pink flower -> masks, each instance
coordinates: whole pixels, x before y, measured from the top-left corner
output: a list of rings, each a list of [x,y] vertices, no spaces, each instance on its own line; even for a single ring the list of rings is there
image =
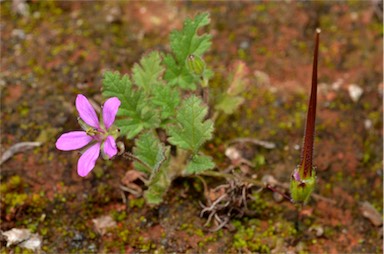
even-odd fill
[[[88,146],[79,159],[77,167],[78,173],[81,177],[84,177],[93,169],[101,151],[103,156],[104,157],[111,158],[118,153],[115,140],[116,129],[112,128],[111,127],[115,120],[116,114],[121,103],[119,99],[116,97],[111,98],[106,101],[102,110],[102,117],[103,121],[101,125],[94,109],[88,100],[84,95],[79,94],[76,99],[76,107],[80,117],[79,122],[84,131],[74,131],[62,134],[58,139],[56,143],[56,148],[60,150],[67,151],[80,149],[86,146]]]

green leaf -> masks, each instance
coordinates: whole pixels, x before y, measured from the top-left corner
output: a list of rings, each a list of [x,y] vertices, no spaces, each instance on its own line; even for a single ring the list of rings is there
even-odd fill
[[[229,74],[229,86],[226,92],[221,96],[219,98],[214,108],[223,112],[227,114],[231,114],[244,102],[244,98],[240,94],[244,92],[249,85],[250,81],[248,77],[249,74],[249,70],[244,62],[240,61],[236,61],[231,67],[232,71]]]
[[[188,19],[184,22],[183,30],[179,31],[173,31],[170,36],[170,43],[173,55],[166,55],[164,59],[164,63],[167,67],[164,77],[171,85],[177,85],[184,89],[192,90],[196,90],[196,83],[200,80],[195,76],[193,75],[187,67],[186,62],[188,56],[192,55],[200,57],[208,50],[211,45],[211,35],[207,34],[199,35],[197,33],[200,28],[209,24],[210,21],[208,12],[196,16],[194,20]]]
[[[250,82],[249,77],[249,70],[245,63],[241,61],[237,61],[232,64],[231,68],[232,70],[229,75],[229,86],[227,92],[229,95],[234,96],[238,95],[244,92],[247,87],[248,87]]]
[[[205,51],[211,46],[211,35],[206,34],[199,36],[197,33],[198,29],[209,24],[210,22],[209,13],[203,13],[196,16],[194,20],[187,18],[181,31],[176,30],[172,32],[170,36],[170,40],[171,48],[175,56],[177,61],[181,62],[185,62],[188,56],[192,54],[196,56],[202,56]]]
[[[195,173],[199,173],[205,170],[211,169],[215,167],[215,165],[210,156],[200,155],[194,155],[187,165],[186,169],[186,173],[191,174]]]
[[[152,103],[157,106],[161,107],[161,119],[166,119],[176,114],[176,109],[178,106],[180,102],[180,95],[178,91],[179,90],[174,89],[169,86],[168,86],[162,85],[164,86],[159,86],[155,87],[153,95]]]
[[[158,126],[160,122],[159,116],[157,111],[152,109],[150,103],[148,103],[148,99],[141,90],[134,89],[128,75],[121,76],[118,72],[108,72],[110,71],[104,73],[103,82],[103,96],[108,98],[111,97],[118,97],[121,102],[121,104],[117,115],[123,117],[115,122],[120,129],[122,135],[126,135],[130,139],[137,135],[141,130],[145,129],[154,128]]]
[[[143,129],[144,128],[142,123],[139,120],[138,122],[137,118],[133,120],[127,119],[119,119],[115,121],[116,126],[118,126],[120,130],[120,134],[123,135],[127,135],[127,139],[131,139],[140,133]]]
[[[196,154],[201,145],[212,137],[213,127],[213,122],[210,120],[203,120],[207,114],[208,110],[207,106],[203,105],[202,101],[197,97],[193,95],[184,101],[181,106],[178,110],[176,118],[176,124],[172,126],[168,127],[169,138],[168,141],[172,144],[177,146],[183,149],[189,150]]]
[[[165,149],[158,139],[152,132],[148,132],[141,135],[137,138],[135,142],[135,146],[133,149],[133,153],[142,163],[135,161],[134,164],[134,168],[140,171],[148,174],[152,174],[153,172],[157,172],[162,164],[166,158],[165,157]]]
[[[154,134],[153,132],[148,132],[141,135],[136,139],[135,146],[133,149],[133,154],[140,162],[136,160],[134,163],[134,168],[149,175],[149,180],[147,184],[148,188],[145,192],[144,195],[146,199],[149,204],[158,204],[162,202],[162,198],[165,193],[168,189],[171,183],[171,179],[167,175],[166,171],[167,167],[166,163],[166,159],[169,155],[169,149],[166,149],[159,140]]]
[[[218,110],[220,110],[227,114],[231,114],[244,102],[244,98],[239,96],[233,96],[226,94],[224,94],[219,100],[219,102],[215,105],[215,109]]]
[[[171,179],[168,178],[164,170],[159,170],[154,176],[152,180],[148,185],[148,189],[144,192],[144,196],[148,203],[148,204],[155,205],[160,203],[163,201],[163,197],[166,192],[170,186],[171,184]]]
[[[132,77],[134,82],[137,86],[142,88],[147,93],[151,93],[153,87],[157,84],[162,83],[161,78],[165,68],[161,64],[161,57],[158,51],[154,51],[142,57],[139,64],[135,64],[132,70]]]
[[[194,75],[190,73],[186,66],[184,66],[181,62],[181,65],[178,64],[171,55],[167,55],[164,59],[164,62],[167,67],[166,74],[165,72],[164,78],[168,81],[170,85],[175,86],[175,85],[179,86],[184,89],[189,90],[195,90],[196,88],[196,84],[195,84],[198,80]]]

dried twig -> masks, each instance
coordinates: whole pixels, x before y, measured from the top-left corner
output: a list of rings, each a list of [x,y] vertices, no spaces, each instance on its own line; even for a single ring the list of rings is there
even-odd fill
[[[214,171],[206,171],[200,174],[204,176],[219,177],[225,178],[227,182],[217,186],[209,190],[204,180],[200,177],[204,186],[204,192],[206,199],[206,204],[199,202],[202,209],[200,215],[201,217],[208,216],[205,224],[203,225],[206,227],[213,221],[216,227],[209,229],[209,231],[217,231],[224,227],[230,228],[233,227],[229,222],[231,218],[244,216],[244,214],[252,216],[252,215],[256,214],[248,209],[248,202],[253,199],[251,192],[252,187],[259,187],[255,192],[259,192],[265,189],[269,189],[282,195],[287,199],[291,201],[291,198],[286,194],[289,189],[289,184],[280,182],[271,176],[267,176],[261,181],[245,177],[232,171],[232,172],[225,173]],[[315,200],[322,200],[333,204],[337,203],[333,200],[322,196],[318,194],[312,194]],[[278,187],[282,191],[279,191],[274,187]]]
[[[227,144],[240,143],[249,143],[263,147],[267,149],[273,149],[277,146],[274,143],[257,139],[253,138],[237,138],[232,140]]]
[[[26,151],[32,149],[41,145],[43,143],[39,142],[21,142],[13,145],[7,150],[5,151],[1,157],[0,161],[0,165],[2,164],[13,156],[14,154]]]

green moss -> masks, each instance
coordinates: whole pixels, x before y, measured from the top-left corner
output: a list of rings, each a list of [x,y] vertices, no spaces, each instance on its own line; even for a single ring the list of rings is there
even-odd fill
[[[119,222],[124,221],[127,217],[127,213],[124,211],[113,211],[112,216],[115,221]]]
[[[268,53],[268,49],[265,47],[260,46],[260,47],[257,48],[257,53],[260,55],[266,55]]]
[[[10,213],[14,212],[17,207],[27,204],[30,200],[29,197],[25,191],[25,189],[26,185],[22,182],[22,180],[20,176],[13,176],[6,182],[2,182],[0,186],[1,194],[1,200],[4,205],[5,205],[6,209],[6,214],[10,214]]]
[[[269,253],[270,251],[269,247],[264,244],[261,243],[260,239],[256,238],[255,235],[256,231],[256,227],[259,223],[257,220],[253,219],[254,220],[250,220],[247,224],[247,227],[245,227],[241,224],[236,224],[236,227],[237,231],[234,237],[233,247],[236,249],[246,249],[250,251],[256,251],[264,253]]]
[[[262,198],[260,193],[256,193],[252,194],[254,200],[249,205],[249,209],[258,213],[259,214],[260,214],[267,209],[268,205],[267,201],[263,198]]]
[[[265,165],[266,164],[266,160],[264,155],[262,154],[257,154],[253,160],[252,162],[254,163],[256,169],[260,167]]]
[[[270,253],[272,249],[276,248],[276,246],[281,244],[281,238],[286,239],[295,236],[296,232],[292,224],[285,221],[280,218],[275,220],[271,220],[268,227],[262,226],[261,221],[257,219],[253,219],[241,221],[235,221],[233,224],[237,231],[234,236],[233,245],[232,247],[238,251],[242,250],[251,252]]]
[[[121,230],[123,231],[119,231],[118,234],[119,240],[120,238],[122,242],[127,242],[129,238],[130,234],[130,231],[128,230]]]
[[[128,206],[131,208],[135,208],[135,207],[140,209],[141,207],[142,209],[145,204],[145,199],[143,198],[133,198],[135,199],[130,199],[128,202]]]
[[[202,235],[201,236],[203,240],[199,241],[198,244],[199,248],[202,250],[204,249],[202,248],[208,244],[208,243],[217,241],[218,237],[217,238],[218,233],[215,234],[217,235],[208,235],[208,236],[204,234]],[[222,232],[221,230],[220,232]]]

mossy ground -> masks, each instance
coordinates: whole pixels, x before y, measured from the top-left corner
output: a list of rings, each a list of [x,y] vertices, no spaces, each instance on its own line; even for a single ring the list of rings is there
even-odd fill
[[[16,155],[1,167],[1,229],[27,228],[43,237],[43,249],[46,253],[175,252],[205,253],[244,252],[329,252],[382,253],[382,229],[375,227],[360,214],[359,203],[368,200],[381,214],[383,203],[382,180],[382,21],[377,14],[377,7],[370,2],[351,1],[336,3],[325,1],[295,3],[163,2],[68,2],[28,1],[30,16],[23,17],[12,12],[12,1],[2,1],[1,6],[2,63],[0,76],[1,94],[2,150],[22,141],[40,141],[44,144],[35,150]],[[233,138],[250,137],[275,142],[276,148],[272,150],[255,147],[244,148],[244,155],[256,165],[254,172],[259,177],[268,174],[288,183],[290,174],[298,162],[310,82],[314,29],[322,27],[319,70],[318,117],[314,159],[318,169],[318,183],[316,193],[336,201],[335,206],[323,201],[311,200],[306,208],[300,226],[296,224],[297,208],[288,202],[276,203],[269,191],[263,191],[250,206],[257,215],[233,219],[234,231],[223,229],[213,233],[203,227],[205,219],[199,217],[200,207],[198,203],[203,197],[201,185],[191,178],[177,179],[161,205],[155,208],[147,206],[141,198],[128,197],[128,203],[123,205],[118,185],[125,172],[131,168],[129,161],[118,159],[112,162],[99,162],[91,176],[84,179],[76,176],[77,153],[58,152],[53,144],[60,133],[77,128],[74,100],[76,94],[83,93],[97,102],[103,102],[100,93],[102,71],[106,69],[128,72],[141,54],[151,49],[168,50],[168,33],[175,28],[180,28],[184,19],[202,11],[210,11],[212,22],[209,29],[213,36],[213,47],[205,59],[215,72],[211,99],[223,90],[229,66],[238,58],[246,63],[250,71],[251,84],[245,96],[246,101],[233,116],[220,116],[217,120],[215,137],[207,146],[207,151],[212,154],[218,165],[226,167],[229,163],[224,154],[227,142]],[[112,215],[118,225],[103,235],[97,234],[91,220],[105,214]],[[348,95],[348,85],[354,83],[364,88],[364,95],[355,104]],[[3,241],[0,253],[25,253],[18,247],[6,248]],[[319,238],[311,229],[319,225],[325,231]],[[264,79],[255,71],[261,71],[269,77]]]

